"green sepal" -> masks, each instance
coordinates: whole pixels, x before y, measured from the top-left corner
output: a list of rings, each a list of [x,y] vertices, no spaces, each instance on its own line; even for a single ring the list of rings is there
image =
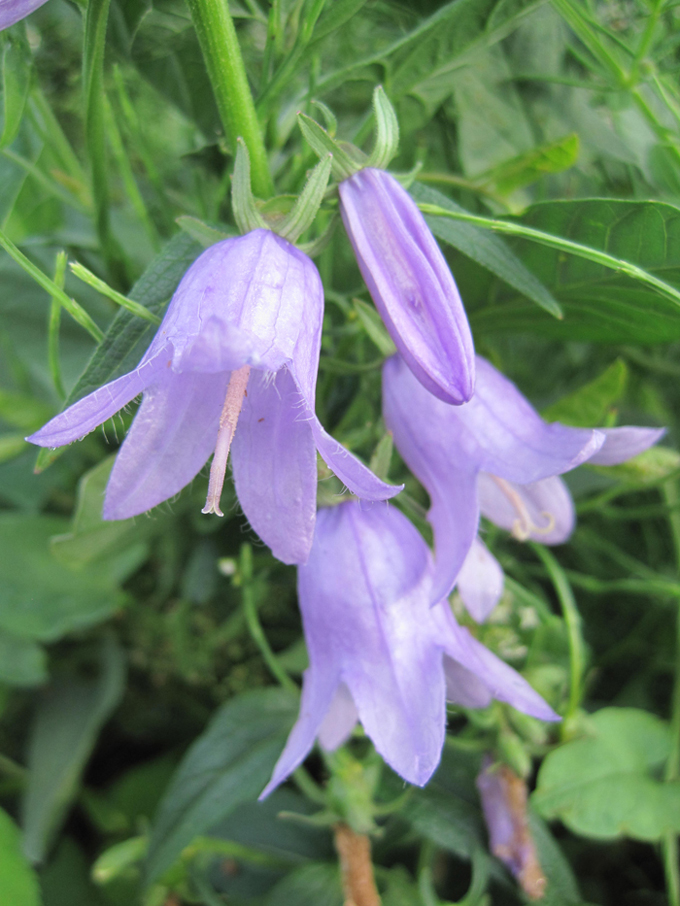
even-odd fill
[[[332,157],[332,173],[340,181],[348,178],[355,174],[361,168],[340,145],[331,137],[329,133],[314,120],[302,113],[298,113],[298,123],[305,139],[320,158],[326,157],[330,153]]]
[[[255,199],[252,192],[250,177],[250,161],[248,151],[244,141],[240,136],[237,140],[236,154],[232,182],[232,206],[235,220],[241,233],[245,234],[259,228],[269,229],[268,225],[257,209]]]
[[[378,169],[386,169],[390,162],[397,154],[399,143],[399,125],[394,108],[381,86],[377,86],[373,94],[373,104],[376,126],[374,147],[367,161],[366,166]]]
[[[329,152],[321,160],[312,171],[303,190],[290,213],[285,219],[277,230],[279,235],[293,243],[311,226],[323,201],[331,171],[333,155]]]

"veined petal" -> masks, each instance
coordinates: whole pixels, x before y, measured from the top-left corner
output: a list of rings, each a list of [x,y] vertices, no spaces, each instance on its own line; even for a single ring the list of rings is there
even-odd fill
[[[483,623],[501,599],[504,585],[504,573],[499,563],[478,536],[474,540],[458,576],[457,583],[458,591],[467,610],[478,623]]]
[[[0,30],[6,29],[27,16],[45,3],[47,0],[0,0]]]
[[[575,512],[572,497],[564,481],[558,476],[549,477],[533,483],[521,485],[481,472],[478,478],[478,489],[481,514],[497,525],[511,532],[520,540],[534,540],[547,545],[563,544],[570,536],[575,526]]]
[[[446,601],[431,610],[440,625],[440,640],[446,654],[482,681],[494,698],[506,702],[521,711],[537,718],[548,721],[556,721],[561,719],[523,677],[491,652],[471,635],[467,629],[458,625]]]
[[[154,358],[143,361],[137,369],[103,386],[72,405],[51,420],[37,432],[26,438],[30,442],[45,447],[58,447],[81,438],[113,416],[168,370],[170,363],[171,352],[160,350]]]
[[[215,447],[220,415],[230,373],[216,375],[176,374],[168,369],[162,380],[145,390],[142,403],[118,455],[108,484],[104,506],[104,519],[124,519],[144,512],[178,493],[202,468]]]
[[[656,443],[666,433],[664,428],[659,429],[630,426],[598,429],[605,435],[604,445],[588,460],[591,464],[604,465],[615,465],[626,461],[644,451]]]
[[[277,371],[291,360],[299,343],[306,341],[318,347],[323,314],[323,290],[318,272],[312,261],[290,243],[268,230],[258,229],[243,236],[219,242],[207,249],[186,272],[173,297],[157,337],[171,339],[176,351],[173,367],[177,370],[221,371],[225,368],[249,364],[271,371]],[[243,360],[232,363],[233,355],[246,355]]]
[[[312,544],[316,514],[316,454],[312,432],[303,400],[288,370],[284,368],[276,374],[252,371],[232,445],[232,465],[236,489],[240,504],[251,525],[277,558],[285,563],[305,563]]]
[[[260,800],[264,799],[302,763],[309,753],[332,702],[339,681],[328,664],[322,664],[318,667],[310,666],[304,675],[299,717],[289,736],[284,749],[274,768],[271,779],[259,797]]]
[[[475,368],[473,344],[467,319],[455,282],[440,250],[416,204],[394,178],[385,171],[366,168],[340,183],[341,214],[364,280],[395,344],[415,375],[429,391],[448,403],[459,404],[469,400],[473,393]]]
[[[400,512],[384,504],[365,505],[351,501],[319,512],[314,543],[308,563],[299,569],[299,597],[311,666],[323,663],[337,666],[355,704],[363,727],[384,759],[408,781],[424,785],[439,761],[445,728],[444,683],[441,653],[432,637],[428,603],[430,556],[422,537]]]

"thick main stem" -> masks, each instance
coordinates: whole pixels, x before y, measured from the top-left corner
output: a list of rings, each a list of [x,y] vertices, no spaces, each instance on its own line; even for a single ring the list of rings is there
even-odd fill
[[[250,372],[250,365],[245,365],[232,373],[228,384],[226,396],[220,419],[217,441],[210,472],[209,486],[206,504],[202,511],[205,514],[213,513],[219,516],[223,516],[219,503],[224,482],[229,451],[245,396]]]
[[[335,847],[339,856],[345,902],[344,906],[380,906],[381,901],[375,882],[371,856],[370,839],[365,835],[356,833],[347,824],[337,824],[334,829],[334,837]]]
[[[257,116],[233,22],[228,9],[227,0],[187,0],[215,96],[220,117],[229,140],[234,144],[239,136],[244,138],[250,157],[253,192],[264,199],[273,195],[273,186],[261,129]]]

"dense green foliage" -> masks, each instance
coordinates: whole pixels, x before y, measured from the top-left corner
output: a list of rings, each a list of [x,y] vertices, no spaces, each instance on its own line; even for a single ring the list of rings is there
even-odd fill
[[[230,2],[278,194],[297,195],[316,159],[296,125],[298,110],[324,121],[337,137],[370,148],[372,89],[381,82],[399,117],[402,143],[390,170],[406,174],[449,261],[468,311],[477,349],[506,373],[547,417],[576,425],[667,425],[663,445],[618,468],[583,467],[566,477],[577,504],[579,525],[569,544],[549,551],[487,526],[485,539],[507,572],[504,599],[477,637],[527,677],[566,720],[551,728],[497,704],[481,713],[450,707],[450,732],[441,767],[427,788],[407,792],[359,734],[332,758],[311,757],[306,770],[260,805],[256,802],[298,711],[297,684],[306,660],[295,596],[295,570],[275,561],[250,530],[227,485],[224,520],[201,515],[207,474],[147,517],[103,523],[100,504],[115,451],[134,413],[125,412],[80,443],[40,455],[23,438],[61,408],[137,364],[180,277],[203,248],[235,230],[229,194],[236,135],[226,134],[187,4],[176,0],[51,0],[36,13],[1,34],[3,115],[0,147],[0,527],[0,906],[239,904],[243,906],[341,906],[342,895],[329,824],[375,820],[374,863],[385,906],[525,902],[526,897],[489,850],[474,780],[485,750],[505,760],[533,786],[531,823],[547,884],[546,906],[680,904],[680,646],[676,640],[680,599],[680,457],[676,452],[680,409],[680,6],[671,0],[294,0]],[[380,365],[391,348],[340,227],[316,260],[327,293],[317,412],[333,436],[407,489],[396,501],[429,539],[424,492],[389,448],[380,414]],[[321,235],[337,209],[330,197],[305,240]],[[72,273],[62,252],[102,280]]]

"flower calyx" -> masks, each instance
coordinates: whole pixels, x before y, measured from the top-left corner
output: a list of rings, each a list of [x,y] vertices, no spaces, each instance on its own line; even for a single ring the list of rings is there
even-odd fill
[[[329,153],[333,155],[332,168],[333,176],[340,182],[351,177],[360,170],[365,168],[386,169],[390,162],[397,153],[399,141],[399,127],[395,111],[382,87],[378,86],[373,93],[373,105],[375,121],[375,134],[374,147],[369,155],[349,143],[339,142],[335,139],[336,120],[332,113],[322,104],[315,102],[315,106],[319,107],[327,122],[328,130],[304,113],[298,113],[298,123],[305,138],[316,154],[320,157]]]
[[[300,196],[278,196],[259,204],[252,192],[250,177],[250,163],[247,148],[242,138],[238,138],[232,185],[232,206],[235,220],[242,234],[258,229],[268,229],[294,244],[312,224],[324,199],[331,172],[332,157],[330,153],[325,154],[311,172]],[[319,243],[324,236],[314,242]]]

